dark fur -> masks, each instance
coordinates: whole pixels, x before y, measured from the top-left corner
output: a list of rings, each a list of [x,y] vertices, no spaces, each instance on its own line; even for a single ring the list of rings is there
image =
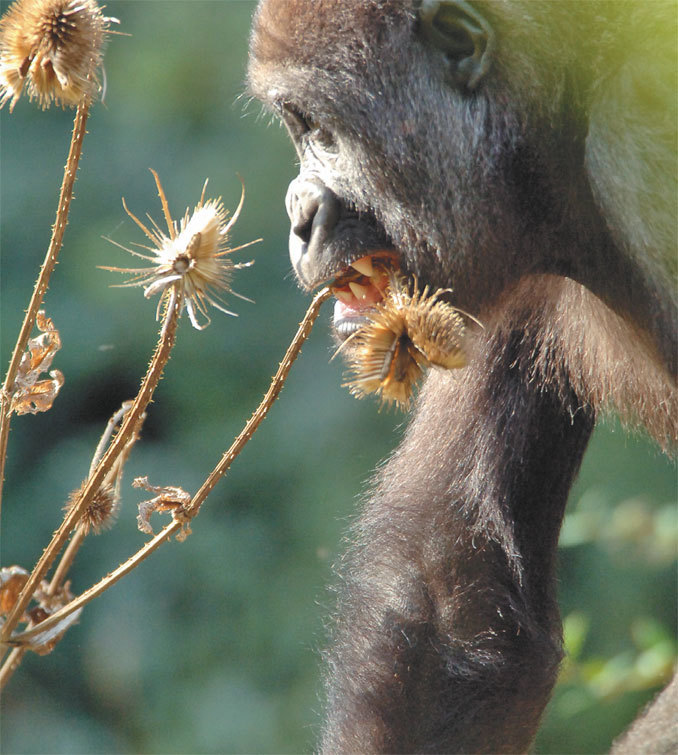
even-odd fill
[[[382,471],[353,531],[352,545],[340,568],[343,584],[332,650],[328,653],[328,712],[323,744],[325,751],[523,752],[530,746],[562,656],[552,568],[564,506],[597,414],[611,404],[626,419],[639,422],[667,449],[677,438],[675,251],[676,68],[673,40],[664,30],[676,27],[674,3],[489,2],[476,4],[498,33],[490,72],[471,95],[448,84],[445,56],[421,39],[414,10],[405,0],[263,0],[255,17],[250,72],[251,91],[274,107],[288,102],[332,135],[331,150],[312,143],[301,145],[301,180],[322,181],[348,209],[316,260],[317,283],[358,255],[363,240],[379,226],[401,254],[405,270],[429,284],[454,287],[456,302],[487,326],[475,338],[470,366],[457,374],[430,374],[405,440]]]

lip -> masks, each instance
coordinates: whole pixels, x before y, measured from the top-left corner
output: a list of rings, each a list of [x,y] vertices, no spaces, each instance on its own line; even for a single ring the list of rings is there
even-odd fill
[[[343,341],[369,321],[367,313],[375,308],[383,298],[390,284],[393,273],[400,270],[399,256],[393,249],[378,249],[355,259],[348,265],[340,270],[329,284],[336,299],[333,324],[338,337]]]
[[[293,269],[301,286],[309,291],[352,274],[351,265],[365,257],[377,257],[385,254],[397,258],[393,243],[372,210],[368,208],[359,211],[348,201],[332,194],[333,201],[328,201],[329,208],[324,214],[318,209],[310,228],[291,225],[288,246]],[[338,217],[327,217],[330,212],[338,213]],[[291,218],[296,217],[292,211]]]
[[[345,340],[361,328],[369,323],[369,317],[355,313],[347,316],[340,308],[341,302],[336,300],[334,309],[333,324],[334,330],[341,341]]]

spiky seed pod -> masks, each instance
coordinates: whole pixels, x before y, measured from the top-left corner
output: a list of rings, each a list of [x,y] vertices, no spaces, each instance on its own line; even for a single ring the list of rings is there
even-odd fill
[[[365,313],[370,322],[359,330],[351,339],[349,357],[353,378],[345,384],[355,396],[362,397],[376,392],[383,404],[395,404],[401,408],[408,408],[416,384],[421,377],[424,369],[433,365],[447,369],[460,368],[466,365],[464,342],[466,329],[464,319],[454,307],[438,298],[447,291],[440,289],[429,295],[428,285],[420,293],[415,279],[413,294],[408,293],[402,280],[393,276],[387,295],[374,309]]]
[[[98,70],[102,63],[103,46],[110,22],[117,20],[103,16],[101,9],[94,0],[17,0],[0,20],[0,107],[10,100],[10,112],[25,89],[30,100],[37,99],[41,108],[48,108],[53,101],[60,106],[77,106],[84,98],[93,99],[100,89]]]
[[[221,199],[204,201],[206,181],[198,204],[190,214],[187,209],[179,224],[171,218],[164,190],[155,171],[151,171],[155,179],[165,216],[168,235],[152,220],[152,228],[147,227],[123,204],[127,213],[142,230],[153,246],[135,245],[148,251],[151,255],[141,253],[113,242],[122,249],[154,264],[145,268],[122,268],[102,266],[103,269],[132,274],[134,278],[120,286],[143,286],[146,298],[161,293],[156,316],[172,287],[179,287],[192,325],[201,331],[210,323],[207,306],[212,306],[227,314],[237,316],[224,307],[221,294],[229,293],[249,301],[231,289],[233,271],[253,263],[235,264],[225,256],[256,242],[251,242],[235,248],[228,247],[228,234],[239,215],[244,199],[244,188],[238,208],[230,219]],[[205,319],[201,324],[198,318],[199,314]]]
[[[102,530],[113,525],[119,509],[119,499],[112,485],[103,484],[85,510],[79,523],[86,535],[91,531],[98,535]],[[78,488],[72,491],[64,508],[66,512],[70,511],[76,504],[87,481],[84,481]]]
[[[467,359],[463,344],[466,331],[465,321],[456,308],[436,298],[446,291],[439,290],[430,295],[428,286],[419,294],[416,288],[412,297],[401,291],[396,295],[400,298],[408,335],[417,349],[424,354],[431,364],[447,369],[455,369],[465,367]]]
[[[361,398],[373,393],[378,394],[382,402],[388,405],[394,403],[403,408],[408,408],[414,386],[422,376],[422,367],[428,366],[426,358],[414,345],[407,334],[405,318],[401,312],[390,308],[382,301],[369,315],[370,323],[366,325],[353,337],[349,354],[350,368],[354,376],[346,385],[353,395]]]

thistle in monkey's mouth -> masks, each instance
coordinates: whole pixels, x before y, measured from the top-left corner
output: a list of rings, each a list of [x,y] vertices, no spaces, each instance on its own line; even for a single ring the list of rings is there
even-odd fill
[[[409,407],[415,385],[428,367],[456,369],[466,365],[466,320],[478,321],[446,301],[451,289],[432,289],[427,285],[421,290],[415,276],[410,279],[402,276],[397,255],[392,251],[380,250],[355,260],[340,272],[329,285],[337,299],[334,312],[334,329],[342,343],[337,353],[350,343],[351,347],[345,354],[349,362],[350,378],[345,384],[356,397],[378,394],[382,405],[394,404],[402,408]]]
[[[361,308],[351,307],[353,313],[349,319],[341,308],[342,300],[337,300],[341,323],[348,320],[352,330],[344,339],[339,351],[350,343],[351,347],[346,354],[349,364],[350,378],[345,384],[358,398],[377,393],[383,405],[395,404],[403,409],[409,406],[415,386],[427,368],[457,369],[466,365],[466,318],[475,319],[466,315],[445,300],[451,289],[437,289],[432,291],[428,285],[421,289],[415,276],[409,281],[391,269],[387,269],[385,282],[379,273],[368,276],[376,293],[357,291],[362,296],[359,303],[383,294],[383,298]],[[356,290],[352,277],[346,285],[354,296]],[[358,265],[369,272],[361,258]]]
[[[354,261],[346,268],[340,272],[331,284],[332,292],[336,298],[333,323],[336,332],[341,340],[345,340],[369,322],[367,314],[382,300],[391,281],[392,272],[399,269],[398,255],[393,251],[379,250]]]

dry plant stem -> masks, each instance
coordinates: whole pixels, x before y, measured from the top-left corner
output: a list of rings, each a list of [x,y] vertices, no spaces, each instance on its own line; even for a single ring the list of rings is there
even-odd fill
[[[108,422],[106,427],[95,450],[88,474],[88,477],[92,475],[100,461],[115,429],[132,406],[133,401],[125,401],[120,409],[112,415]]]
[[[202,485],[193,497],[187,508],[188,516],[195,516],[207,496],[226,472],[235,458],[250,439],[268,412],[281,390],[292,366],[311,330],[320,310],[322,304],[332,293],[329,287],[325,287],[316,294],[290,345],[287,350],[271,383],[267,392],[241,432]]]
[[[48,594],[51,596],[55,595],[73,562],[78,551],[86,535],[85,531],[81,525],[75,531],[73,536],[65,550],[61,559],[54,573],[48,589]]]
[[[55,595],[65,578],[72,564],[79,549],[86,537],[86,530],[80,525],[76,530],[57,566],[49,586],[49,595]],[[102,457],[115,429],[132,406],[133,401],[127,401],[109,420],[93,456],[89,471],[88,476],[93,474]],[[124,460],[131,449],[135,436],[133,432],[128,444],[119,457],[117,461],[119,469],[117,476],[119,479]]]
[[[4,688],[4,687],[20,664],[27,649],[23,647],[15,647],[9,654],[0,668],[0,689]]]
[[[182,521],[174,520],[147,542],[132,556],[94,585],[36,626],[30,628],[13,639],[21,641],[27,641],[53,627],[70,614],[87,604],[100,595],[135,568],[174,533],[182,527]],[[3,675],[4,665],[0,673],[0,680]],[[9,662],[9,658],[5,663]]]
[[[280,392],[292,366],[309,334],[318,315],[322,304],[331,294],[330,288],[325,287],[314,298],[279,366],[265,395],[241,432],[194,496],[186,511],[190,517],[195,516],[207,496],[226,472],[235,458],[250,439],[263,420]],[[35,627],[21,633],[16,639],[27,640],[59,623],[62,619],[100,595],[137,566],[173,534],[182,528],[184,522],[180,519],[174,519],[131,557],[97,583]]]
[[[124,451],[130,438],[137,431],[137,426],[151,399],[154,391],[158,384],[174,343],[177,325],[183,301],[182,293],[174,286],[171,291],[164,317],[159,340],[150,364],[139,391],[121,426],[120,430],[83,488],[79,500],[72,507],[41,556],[2,628],[1,641],[7,641],[44,576],[98,490],[115,462]]]
[[[42,304],[50,278],[56,264],[68,220],[68,215],[84,139],[89,108],[89,100],[85,99],[78,105],[75,116],[69,151],[65,168],[51,240],[29,303],[0,394],[0,504],[1,506],[5,463],[12,410],[11,403],[15,388],[15,381],[20,362],[35,324],[36,316]]]

